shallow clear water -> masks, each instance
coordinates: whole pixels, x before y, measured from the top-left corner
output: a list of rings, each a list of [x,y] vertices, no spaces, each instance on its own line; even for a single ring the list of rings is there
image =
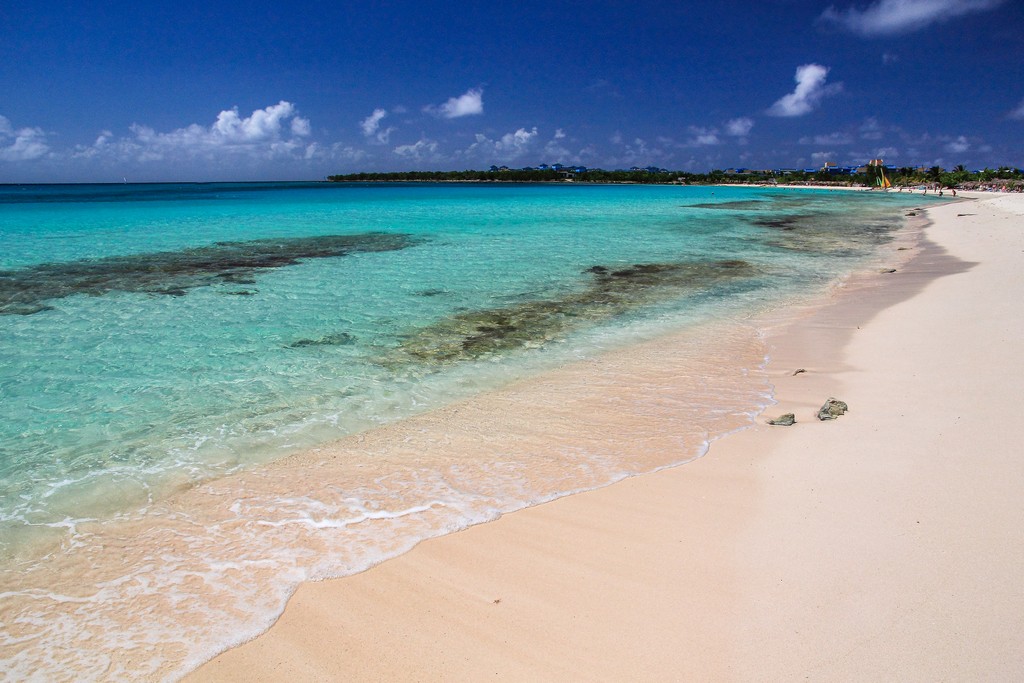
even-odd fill
[[[432,185],[215,184],[189,185],[0,187],[0,531],[0,606],[11,628],[1,642],[9,671],[82,679],[192,664],[232,638],[176,640],[173,604],[148,607],[164,616],[133,636],[110,620],[141,593],[108,587],[146,584],[148,597],[201,575],[208,591],[216,593],[219,617],[245,636],[267,624],[297,580],[353,572],[427,537],[546,498],[698,456],[709,438],[741,425],[767,401],[764,383],[750,377],[759,357],[755,334],[742,323],[752,314],[812,294],[866,263],[901,224],[903,210],[924,201],[918,197],[746,188],[538,185]],[[473,460],[481,435],[440,464],[428,447],[403,454],[392,446],[343,451],[334,500],[326,493],[291,496],[258,483],[286,470],[293,493],[303,467],[260,469],[281,457],[400,420],[559,366],[665,332],[715,326],[716,343],[694,337],[687,379],[665,378],[663,393],[689,381],[692,392],[671,398],[671,407],[708,420],[670,455],[638,459],[614,433],[588,449],[565,442],[556,467],[541,464],[522,448],[495,447],[504,459]],[[229,505],[178,528],[172,522],[192,513],[167,500],[222,486],[231,491]],[[119,638],[145,643],[146,664],[113,664],[104,650]],[[253,545],[245,519],[260,520],[267,545],[250,568],[226,567]],[[255,565],[277,567],[259,579],[280,587],[256,598],[244,588]],[[318,532],[302,541],[269,533],[298,519]],[[113,566],[103,558],[113,536],[133,539]],[[111,639],[79,644],[74,633],[84,624]],[[285,545],[318,559],[299,565],[273,549]],[[714,390],[696,391],[717,371],[735,374]],[[174,560],[152,553],[179,541]],[[53,576],[73,576],[56,598]],[[235,553],[213,559],[210,541]],[[209,605],[195,604],[192,612],[210,617]],[[434,442],[457,437],[440,427]],[[537,444],[558,441],[557,428]],[[154,556],[165,566],[152,575]]]

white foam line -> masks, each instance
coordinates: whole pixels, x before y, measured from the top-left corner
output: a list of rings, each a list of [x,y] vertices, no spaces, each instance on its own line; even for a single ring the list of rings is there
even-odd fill
[[[15,591],[9,591],[0,593],[0,599],[20,597],[28,597],[39,600],[50,600],[60,603],[90,603],[95,600],[92,598],[80,598],[36,590],[30,590],[21,592]]]
[[[319,529],[326,528],[343,528],[370,520],[389,519],[395,519],[414,514],[428,511],[436,506],[447,507],[446,503],[435,501],[426,505],[416,506],[395,512],[386,511],[374,512],[367,512],[354,518],[342,520],[333,520],[327,519],[318,521],[309,517],[288,519],[275,522],[262,520],[256,523],[263,526],[278,527],[296,524]]]

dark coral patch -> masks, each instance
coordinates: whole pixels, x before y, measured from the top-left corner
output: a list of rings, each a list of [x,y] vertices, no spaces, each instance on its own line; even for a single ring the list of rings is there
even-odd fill
[[[444,364],[477,358],[490,354],[530,346],[540,346],[574,329],[602,321],[652,303],[728,281],[755,276],[759,270],[745,261],[724,260],[710,262],[637,264],[624,268],[613,269],[599,264],[583,271],[591,276],[591,282],[582,290],[557,299],[528,301],[505,307],[482,310],[460,312],[409,334],[385,363],[398,364],[410,361]]]
[[[315,339],[300,339],[288,345],[289,348],[317,347],[318,346],[336,346],[349,345],[357,341],[354,335],[343,332],[326,335]]]
[[[739,200],[739,201],[713,202],[684,205],[683,208],[716,209],[739,211],[746,210],[758,210],[768,208],[772,203],[768,201],[760,200]]]
[[[412,237],[400,234],[366,233],[365,234],[255,240],[242,242],[226,242],[180,251],[120,256],[60,263],[47,263],[16,270],[0,271],[0,314],[30,314],[49,309],[44,302],[78,294],[98,296],[113,292],[127,292],[183,296],[192,288],[224,283],[235,285],[255,283],[254,275],[263,270],[295,265],[306,259],[338,257],[354,253],[400,250],[417,243]]]

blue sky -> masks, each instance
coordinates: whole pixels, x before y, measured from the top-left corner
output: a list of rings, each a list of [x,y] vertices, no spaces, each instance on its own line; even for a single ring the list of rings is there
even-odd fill
[[[385,0],[313,2],[5,2],[0,8],[0,182],[317,179],[329,174],[366,170],[455,169],[570,163],[607,168],[655,165],[677,170],[860,163],[877,156],[897,165],[1024,166],[1024,2],[1017,0],[796,0],[636,2],[452,2]]]

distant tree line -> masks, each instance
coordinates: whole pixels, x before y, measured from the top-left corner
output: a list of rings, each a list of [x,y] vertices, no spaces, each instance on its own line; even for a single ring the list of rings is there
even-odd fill
[[[961,164],[951,170],[947,170],[934,166],[924,170],[907,167],[898,168],[891,179],[893,185],[902,186],[911,186],[931,183],[946,187],[961,187],[982,184],[1008,182],[1017,186],[1024,178],[1024,174],[1021,169],[1003,166],[996,169],[986,168],[977,172],[970,172]]]
[[[418,171],[375,173],[368,172],[327,176],[327,180],[334,182],[554,182],[603,183],[680,184],[718,184],[729,183],[752,184],[824,184],[840,186],[864,186],[872,183],[866,173],[840,174],[826,170],[811,173],[804,171],[776,171],[731,173],[721,170],[713,170],[707,173],[691,173],[680,171],[617,170],[589,169],[579,172],[549,169],[502,169],[504,170]],[[908,167],[886,170],[886,174],[893,186],[939,185],[945,187],[959,187],[1004,182],[1019,186],[1024,180],[1024,173],[1019,169],[1007,167],[970,172],[962,164],[949,171],[937,166],[925,169]]]
[[[508,181],[513,182],[550,182],[562,180],[562,176],[557,171],[551,170],[518,169],[520,170],[492,171],[464,170],[460,171],[417,171],[372,173],[368,172],[328,176],[326,180],[335,182],[484,182]]]

